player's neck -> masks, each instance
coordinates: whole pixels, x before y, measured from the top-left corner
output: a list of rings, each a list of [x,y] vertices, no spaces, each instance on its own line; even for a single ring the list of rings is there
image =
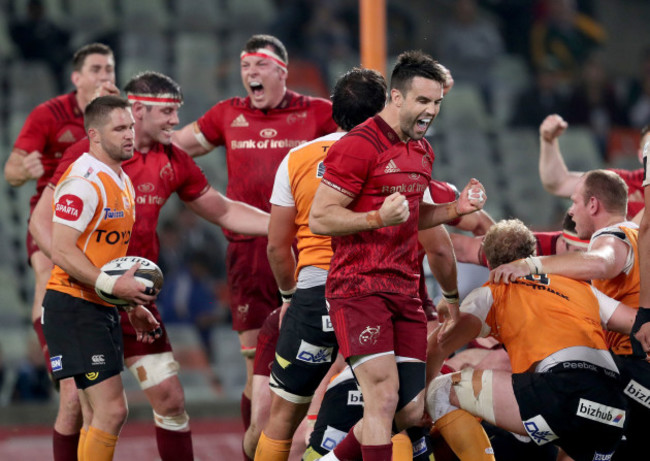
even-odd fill
[[[400,139],[400,140],[407,143],[410,139],[407,135],[403,133],[400,127],[399,113],[398,108],[389,102],[384,108],[378,115],[393,129]]]
[[[110,157],[106,152],[101,149],[94,148],[94,150],[92,146],[89,149],[89,154],[94,157],[99,161],[103,163],[115,172],[119,177],[121,172],[121,161],[117,161]]]

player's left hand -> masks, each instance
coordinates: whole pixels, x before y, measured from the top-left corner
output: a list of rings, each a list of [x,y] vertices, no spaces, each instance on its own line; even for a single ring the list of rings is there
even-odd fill
[[[527,263],[522,259],[501,265],[495,269],[491,270],[489,277],[489,281],[493,283],[500,283],[509,284],[509,282],[514,281],[518,278],[530,275],[530,269]]]
[[[159,323],[148,309],[141,305],[137,305],[134,309],[129,312],[128,316],[130,321],[136,332],[136,337],[137,341],[143,342],[148,344],[152,343],[157,339],[162,336],[162,330]]]
[[[93,99],[103,96],[111,95],[120,96],[120,90],[116,86],[116,85],[111,82],[106,81],[102,83],[97,87],[93,96]]]
[[[457,214],[461,216],[483,209],[487,198],[484,187],[477,179],[472,178],[461,192],[456,205]]]

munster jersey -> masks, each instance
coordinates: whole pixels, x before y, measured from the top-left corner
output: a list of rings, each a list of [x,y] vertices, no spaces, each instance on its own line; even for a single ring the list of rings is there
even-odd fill
[[[265,110],[256,109],[251,105],[250,98],[235,97],[218,103],[197,120],[200,131],[213,146],[225,145],[228,176],[226,194],[229,198],[247,203],[265,211],[271,211],[269,202],[273,185],[274,175],[282,159],[290,149],[321,136],[334,132],[337,128],[332,118],[331,103],[324,99],[309,97],[287,90],[285,97],[276,108]],[[246,240],[254,237],[240,235],[224,229],[224,233],[229,240]]]
[[[39,198],[44,188],[48,183],[57,166],[66,148],[85,137],[83,114],[77,103],[75,91],[49,100],[37,106],[28,116],[14,144],[14,149],[20,149],[28,153],[37,150],[43,155],[41,159],[45,173],[36,181],[36,192],[30,200],[30,206],[32,210]]]
[[[593,234],[589,247],[590,249],[595,240],[604,236],[618,238],[630,248],[626,262],[620,274],[611,279],[593,280],[593,285],[608,296],[637,309],[639,305],[640,287],[640,276],[638,246],[638,229],[635,223],[624,222],[617,225],[601,229]],[[615,354],[624,355],[632,354],[632,350],[628,335],[612,332],[606,332],[606,338],[608,346]]]
[[[295,223],[297,227],[297,247],[299,252],[296,273],[296,280],[301,269],[306,266],[313,266],[329,270],[332,253],[330,236],[314,235],[309,228],[309,215],[314,196],[324,174],[324,159],[329,148],[346,133],[336,132],[322,137],[291,150],[283,160],[277,170],[271,200],[272,205],[276,205],[296,208]]]
[[[628,219],[632,219],[635,216],[645,207],[644,194],[644,189],[643,185],[644,181],[644,167],[636,170],[609,169],[617,174],[624,180],[628,187],[628,209],[627,213]]]
[[[402,142],[395,131],[379,116],[375,116],[355,128],[331,147],[325,159],[325,173],[322,182],[353,199],[348,208],[356,212],[365,212],[379,209],[387,196],[399,191],[407,198],[410,211],[409,219],[403,224],[342,236],[332,237],[333,256],[326,286],[326,297],[331,298],[359,296],[364,294],[381,292],[398,293],[417,298],[420,269],[418,254],[418,223],[420,202],[430,183],[434,154],[427,140]]]
[[[202,171],[188,154],[172,145],[167,146],[157,143],[145,155],[136,150],[132,158],[122,163],[122,167],[133,183],[135,191],[136,210],[138,218],[134,226],[130,244],[127,255],[142,256],[153,261],[158,261],[159,253],[159,242],[156,230],[161,209],[171,195],[176,192],[181,200],[191,202],[205,193],[209,187],[208,181]],[[89,144],[87,138],[67,150],[52,178],[52,183],[56,183],[69,164],[87,150]]]
[[[62,177],[54,192],[53,215],[53,222],[72,227],[80,232],[77,242],[77,246],[95,266],[100,267],[112,260],[126,255],[135,217],[135,196],[132,184],[129,178],[123,171],[118,175],[108,166],[87,152],[71,165]],[[55,265],[46,288],[65,293],[97,304],[110,305],[99,298],[93,286],[82,284],[71,277],[61,268]]]
[[[476,315],[482,322],[481,337],[491,335],[504,344],[509,356],[513,372],[518,373],[529,371],[537,363],[556,352],[569,347],[582,346],[603,350],[607,349],[601,325],[607,322],[619,303],[584,282],[557,275],[542,275],[517,279],[509,284],[488,283],[472,291],[465,299],[460,307],[461,311]]]

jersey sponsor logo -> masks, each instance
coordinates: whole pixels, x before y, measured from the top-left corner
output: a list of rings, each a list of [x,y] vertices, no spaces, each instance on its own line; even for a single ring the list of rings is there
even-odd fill
[[[413,450],[413,457],[419,456],[425,453],[427,449],[426,442],[425,438],[423,436],[422,438],[414,442],[413,442],[412,446]]]
[[[543,445],[559,438],[552,430],[542,415],[536,415],[536,416],[527,420],[523,421],[525,429],[532,440],[538,445]]]
[[[401,171],[397,165],[395,163],[393,159],[391,159],[386,166],[384,170],[384,173],[396,173]]]
[[[261,137],[269,139],[277,136],[277,130],[270,128],[265,128],[260,131],[259,134]]]
[[[333,347],[323,347],[311,344],[303,340],[302,340],[296,356],[298,360],[309,363],[324,363],[332,361],[332,357]]]
[[[124,218],[126,213],[122,210],[114,210],[109,207],[107,207],[102,210],[104,210],[104,214],[103,219],[107,220],[109,219],[113,219]]]
[[[323,315],[322,318],[322,331],[325,332],[332,332],[334,331],[330,316],[328,315]]]
[[[286,139],[267,139],[257,140],[253,139],[239,140],[231,140],[230,147],[232,149],[248,149],[246,150],[255,149],[289,149],[297,147],[306,142],[308,140]]]
[[[59,356],[54,356],[50,358],[51,366],[53,372],[55,372],[63,370],[62,361],[62,355],[57,355]]]
[[[96,354],[91,357],[91,361],[93,366],[100,365],[104,365],[106,362],[103,354]]]
[[[352,390],[348,392],[347,405],[363,405],[363,398],[360,390]]]
[[[155,205],[160,206],[164,205],[166,201],[165,198],[157,195],[152,195],[146,194],[144,195],[140,195],[136,196],[135,200],[136,204],[143,205]]]
[[[380,332],[381,327],[379,326],[375,327],[367,326],[362,332],[359,336],[359,345],[373,345],[377,342]]]
[[[290,114],[288,115],[286,120],[288,124],[292,124],[300,122],[300,123],[304,123],[308,117],[308,115],[307,111],[302,111],[304,112],[299,112]]]
[[[339,430],[335,428],[328,425],[325,431],[324,430],[323,438],[321,443],[321,447],[328,451],[333,450],[343,439],[347,434],[347,433]]]
[[[95,231],[97,235],[96,240],[97,243],[101,243],[102,241],[110,245],[113,245],[121,243],[126,245],[130,242],[131,231],[112,231],[108,232],[107,230],[99,229]]]
[[[249,123],[246,119],[243,114],[241,114],[235,118],[232,122],[230,126],[233,127],[248,127]]]
[[[139,184],[137,187],[138,192],[145,193],[150,193],[154,191],[156,186],[152,183],[142,183],[144,184]]]
[[[632,379],[627,385],[624,390],[624,393],[632,399],[644,406],[650,408],[650,389],[649,389]]]
[[[55,205],[55,215],[59,218],[71,221],[75,221],[79,219],[83,210],[83,202],[80,197],[68,194],[62,195]]]
[[[93,381],[97,379],[99,377],[99,373],[97,372],[91,372],[85,374],[86,379],[90,380],[88,381]]]
[[[324,161],[320,161],[317,167],[316,177],[318,178],[322,178],[324,176],[326,169],[325,164],[324,166]]]
[[[585,399],[580,398],[576,414],[581,417],[605,424],[621,428],[624,426],[625,420],[625,411],[621,409],[604,405]]]
[[[70,130],[66,130],[63,134],[61,134],[57,140],[60,143],[73,143],[77,141],[76,137],[74,135]]]
[[[382,193],[389,195],[396,192],[404,193],[407,192],[415,192],[421,194],[427,189],[427,185],[416,182],[408,184],[405,183],[391,186],[387,185],[382,186]]]
[[[613,457],[614,452],[608,453],[600,453],[596,452],[594,455],[593,461],[610,461]]]

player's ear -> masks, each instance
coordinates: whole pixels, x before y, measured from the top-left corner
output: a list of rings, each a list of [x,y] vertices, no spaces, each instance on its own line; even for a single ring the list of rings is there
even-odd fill
[[[71,81],[75,87],[78,87],[78,83],[80,79],[81,76],[79,72],[77,71],[73,71],[70,78],[71,80]]]
[[[134,101],[131,105],[131,110],[133,117],[138,119],[142,119],[143,115],[143,114],[146,109],[145,105],[138,101]]]
[[[403,100],[403,96],[401,92],[397,89],[394,88],[390,90],[390,96],[391,100],[398,108],[401,107]]]

